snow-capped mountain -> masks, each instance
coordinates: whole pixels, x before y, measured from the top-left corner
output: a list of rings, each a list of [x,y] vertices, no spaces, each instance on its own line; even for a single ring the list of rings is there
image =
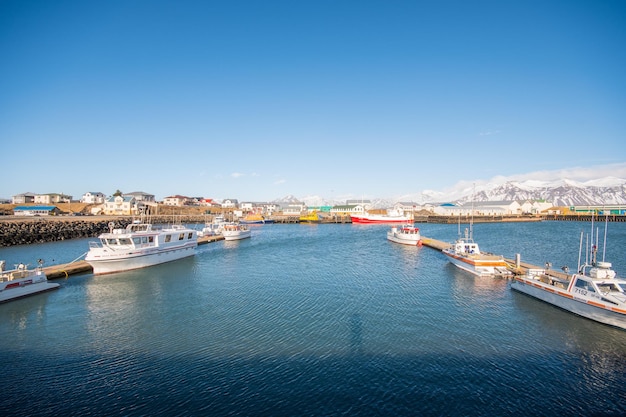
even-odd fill
[[[613,205],[626,204],[626,180],[615,178],[606,178],[582,183],[566,179],[553,182],[530,181],[520,182],[511,181],[500,184],[488,184],[476,189],[475,194],[471,191],[460,198],[459,201],[501,201],[524,200],[544,200],[556,206],[591,205]]]
[[[369,198],[371,205],[376,208],[383,208],[390,207],[398,201],[407,202],[414,202],[418,204],[431,203],[483,201],[543,200],[557,206],[588,205],[626,205],[626,179],[611,177],[606,177],[583,182],[566,179],[554,181],[542,181],[536,180],[496,182],[476,185],[464,183],[460,188],[446,192],[427,190],[417,194],[409,194],[394,198]],[[293,196],[288,196],[275,201],[279,203],[302,202],[310,206],[344,204],[347,199],[354,199],[354,197],[336,198],[332,201],[318,196],[307,196],[299,199]]]

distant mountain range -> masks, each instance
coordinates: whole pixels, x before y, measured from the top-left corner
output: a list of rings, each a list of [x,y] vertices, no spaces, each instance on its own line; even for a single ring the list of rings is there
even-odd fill
[[[535,180],[519,181],[509,181],[502,183],[487,183],[449,192],[425,191],[419,194],[409,194],[393,199],[369,199],[373,207],[380,208],[390,207],[398,201],[422,204],[428,203],[435,204],[450,202],[488,201],[541,200],[551,203],[555,206],[592,205],[626,205],[626,179],[610,177],[583,182],[564,179],[553,181],[539,181]],[[310,206],[329,204],[345,204],[345,200],[341,201],[332,201],[316,196],[297,198],[293,196],[288,196],[273,202],[284,204],[295,202],[302,202]]]

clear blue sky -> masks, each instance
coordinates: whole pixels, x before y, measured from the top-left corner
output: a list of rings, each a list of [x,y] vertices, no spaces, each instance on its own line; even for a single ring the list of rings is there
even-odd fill
[[[473,181],[531,173],[626,163],[626,1],[521,1],[335,1],[327,0],[305,1],[55,1],[1,0],[0,7],[0,137],[3,159],[0,198],[26,192],[44,193],[63,192],[79,198],[84,192],[145,191],[160,199],[175,194],[267,202],[291,194],[297,196],[389,198],[452,187],[460,181]]]

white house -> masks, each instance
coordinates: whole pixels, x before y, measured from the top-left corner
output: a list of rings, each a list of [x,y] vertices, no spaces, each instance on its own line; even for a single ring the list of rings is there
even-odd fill
[[[364,211],[371,209],[372,205],[371,200],[367,200],[362,199],[358,200],[346,200],[346,202],[345,206],[350,206],[357,205],[362,207]]]
[[[17,204],[34,203],[35,195],[35,194],[31,192],[27,192],[25,193],[12,196],[12,204]]]
[[[282,208],[282,214],[285,215],[296,215],[300,216],[303,211],[306,210],[306,205],[303,203],[291,203],[287,205],[288,206]]]
[[[356,204],[348,204],[344,205],[339,205],[333,206],[330,210],[331,215],[343,216],[353,214],[362,214],[366,211],[366,207],[364,205]]]
[[[396,202],[398,203],[394,204],[393,209],[404,212],[405,213],[412,213],[418,210],[419,206],[417,203],[413,202]]]
[[[224,201],[223,199],[222,206],[224,208],[237,208],[239,203],[237,199],[225,199]]]
[[[103,193],[99,192],[88,192],[84,194],[83,195],[80,200],[81,203],[90,204],[101,204],[105,202],[106,198],[106,197]]]
[[[104,215],[134,215],[138,213],[136,201],[133,196],[111,196],[105,201],[104,210]]]
[[[68,203],[72,201],[72,196],[68,195],[61,194],[55,193],[51,193],[47,194],[39,194],[35,195],[34,199],[34,203],[39,204],[47,204],[64,203]]]
[[[526,200],[525,202],[521,203],[520,210],[522,214],[538,214],[553,207],[553,204],[543,201],[534,201]]]
[[[127,196],[132,197],[134,198],[136,202],[155,202],[155,197],[154,195],[143,192],[132,192],[130,193],[124,193],[123,196]]]
[[[520,209],[521,205],[516,201],[488,201],[484,202],[468,202],[460,204],[456,204],[446,203],[434,208],[434,213],[446,216],[468,216],[472,215],[493,216],[516,215],[521,213]]]
[[[185,196],[177,195],[173,195],[175,196],[169,196],[164,198],[163,203],[164,205],[171,206],[184,206],[189,200],[189,198]]]

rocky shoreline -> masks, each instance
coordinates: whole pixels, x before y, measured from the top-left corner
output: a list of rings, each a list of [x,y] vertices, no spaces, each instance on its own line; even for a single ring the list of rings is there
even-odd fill
[[[109,231],[109,223],[114,223],[114,228],[124,228],[134,220],[130,217],[103,218],[80,219],[64,217],[66,218],[58,218],[12,219],[8,221],[0,221],[0,247],[60,241],[71,239],[95,237],[102,233]],[[176,219],[183,223],[195,223],[202,221],[196,216],[189,216],[189,218]],[[171,224],[171,215],[166,218],[152,218],[152,223]]]

